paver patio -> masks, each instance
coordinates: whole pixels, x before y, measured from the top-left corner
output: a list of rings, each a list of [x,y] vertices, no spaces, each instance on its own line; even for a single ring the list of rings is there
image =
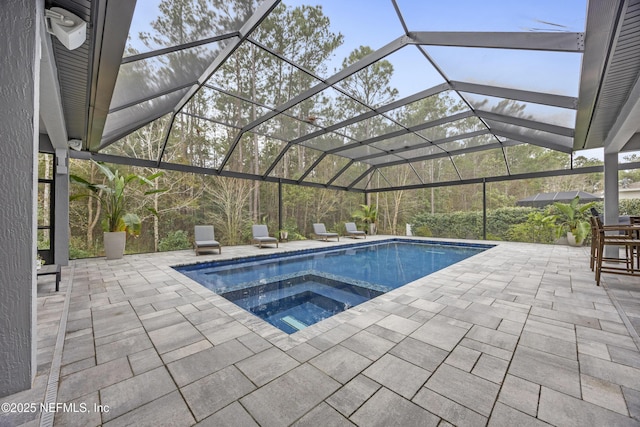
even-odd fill
[[[281,426],[290,425],[432,426],[441,425],[480,426],[549,425],[568,426],[603,425],[640,425],[640,282],[638,278],[604,275],[604,287],[596,287],[586,248],[501,242],[493,248],[289,336],[170,268],[174,265],[307,248],[351,244],[310,240],[281,244],[279,249],[248,246],[225,247],[222,255],[195,256],[193,251],[132,255],[121,260],[89,259],[73,261],[63,272],[60,293],[53,292],[54,281],[40,280],[38,303],[38,373],[32,389],[0,400],[4,402],[49,402],[86,404],[87,411],[70,412],[73,407],[59,407],[51,412],[0,413],[0,425],[118,426],[123,425]],[[66,330],[58,336],[59,324]]]

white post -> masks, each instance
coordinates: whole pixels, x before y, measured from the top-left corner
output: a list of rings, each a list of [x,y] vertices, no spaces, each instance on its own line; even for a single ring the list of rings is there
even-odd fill
[[[604,153],[604,224],[609,225],[613,225],[618,224],[619,210],[618,174],[618,153]],[[619,249],[614,246],[606,246],[604,253],[605,257],[619,257]]]

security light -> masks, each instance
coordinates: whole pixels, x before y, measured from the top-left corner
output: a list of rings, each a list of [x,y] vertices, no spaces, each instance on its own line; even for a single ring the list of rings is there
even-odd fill
[[[74,150],[79,151],[82,149],[82,140],[76,139],[72,139],[68,141],[68,147]]]
[[[69,50],[73,50],[81,46],[86,39],[86,22],[77,16],[66,10],[58,7],[53,7],[45,11],[45,20],[47,32],[56,36],[63,45]]]

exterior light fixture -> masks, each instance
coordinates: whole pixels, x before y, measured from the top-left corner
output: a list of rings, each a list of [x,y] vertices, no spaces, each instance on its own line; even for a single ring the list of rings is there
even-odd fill
[[[86,22],[72,13],[64,9],[57,7],[53,7],[50,9],[45,10],[45,24],[48,33],[55,35],[62,44],[69,50],[73,50],[81,46],[86,41]]]

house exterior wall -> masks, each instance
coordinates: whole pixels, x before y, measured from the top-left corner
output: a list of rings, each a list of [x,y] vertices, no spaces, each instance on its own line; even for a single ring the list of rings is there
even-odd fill
[[[23,0],[4,0],[0,11],[0,58],[4,58],[0,70],[0,172],[1,176],[0,195],[0,397],[30,388],[37,368],[36,359],[36,284],[35,265],[37,218],[36,204],[37,192],[37,147],[39,119],[37,114],[39,102],[37,83],[39,79],[40,28],[43,11],[43,1]]]

